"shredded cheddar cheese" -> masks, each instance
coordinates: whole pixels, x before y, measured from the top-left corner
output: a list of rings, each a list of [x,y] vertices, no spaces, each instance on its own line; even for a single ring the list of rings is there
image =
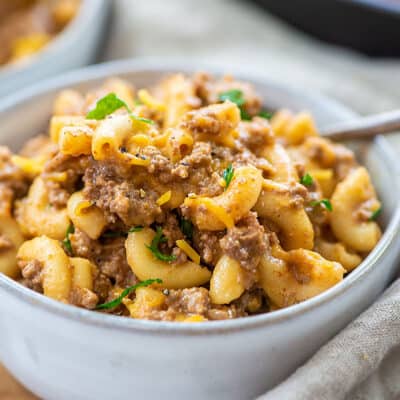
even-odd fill
[[[48,175],[48,179],[53,181],[56,182],[65,182],[67,179],[67,172],[63,171],[65,172],[55,172]]]
[[[150,163],[150,159],[148,158],[143,158],[134,156],[130,154],[126,154],[129,162],[131,165],[144,166],[148,166]]]
[[[153,140],[153,145],[161,148],[165,146],[169,137],[170,136],[168,131],[166,132],[158,135],[152,138]]]
[[[184,318],[183,322],[189,322],[193,323],[198,322],[202,322],[207,321],[207,319],[201,315],[197,314]]]
[[[88,208],[92,207],[93,204],[89,201],[88,200],[84,200],[84,201],[79,202],[76,207],[75,211],[77,215],[82,215]]]
[[[175,321],[178,322],[188,322],[190,323],[203,322],[208,320],[200,314],[196,314],[190,315],[182,313],[178,313],[175,318]]]
[[[194,262],[198,264],[200,264],[200,256],[186,241],[181,239],[176,241],[176,245]]]
[[[221,187],[225,188],[226,186],[226,181],[222,178],[220,178],[218,182]]]
[[[311,169],[310,172],[313,177],[318,180],[327,180],[332,179],[334,178],[334,174],[332,169]]]
[[[19,168],[24,172],[31,175],[35,175],[40,174],[43,170],[45,160],[42,158],[29,158],[16,155],[13,155],[11,159],[14,165],[15,165]]]
[[[143,89],[140,89],[138,93],[138,97],[140,101],[148,107],[157,111],[163,112],[165,109],[165,105],[153,97],[147,90]]]
[[[137,134],[131,137],[130,142],[131,143],[138,146],[143,147],[147,146],[151,144],[151,140],[148,135],[142,134]]]
[[[171,190],[169,190],[160,196],[156,201],[156,203],[160,206],[168,202],[171,198],[172,193]]]
[[[186,205],[190,205],[189,203],[193,202],[194,201],[204,205],[210,212],[228,228],[232,228],[234,225],[234,221],[231,215],[229,215],[223,207],[217,204],[209,198],[203,198],[200,197],[192,199],[188,198],[185,201]]]

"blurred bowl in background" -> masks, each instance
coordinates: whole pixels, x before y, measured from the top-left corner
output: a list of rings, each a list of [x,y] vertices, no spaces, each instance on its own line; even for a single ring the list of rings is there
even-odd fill
[[[99,49],[99,45],[106,28],[111,2],[108,0],[82,0],[79,12],[75,18],[70,22],[66,28],[52,39],[47,46],[31,57],[23,62],[7,64],[0,67],[0,96],[11,95],[16,90],[43,79],[70,69],[81,67],[93,62]]]

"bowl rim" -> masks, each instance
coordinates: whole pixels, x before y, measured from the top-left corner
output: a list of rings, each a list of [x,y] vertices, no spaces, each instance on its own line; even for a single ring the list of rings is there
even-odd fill
[[[62,31],[55,35],[46,46],[26,59],[16,63],[7,63],[1,66],[0,67],[0,80],[8,78],[15,74],[25,73],[29,71],[29,69],[34,68],[47,58],[48,59],[55,56],[61,51],[66,48],[69,43],[74,41],[74,36],[80,32],[84,34],[86,25],[94,22],[91,20],[96,16],[101,8],[103,2],[94,0],[81,0],[81,4],[77,14],[65,27]]]
[[[106,329],[157,335],[170,335],[193,336],[228,333],[269,326],[290,320],[308,312],[334,299],[362,281],[371,271],[382,256],[389,250],[400,230],[400,205],[398,205],[378,244],[357,269],[339,283],[326,291],[306,301],[273,312],[229,320],[200,322],[195,324],[191,323],[141,320],[94,312],[58,302],[25,287],[0,273],[0,288],[24,302],[40,308],[45,312],[77,322]],[[139,59],[114,61],[78,69],[40,82],[0,100],[0,116],[17,105],[33,99],[34,97],[82,83],[128,73],[153,72],[165,73],[173,71],[188,73],[203,69],[219,76],[228,70],[238,78],[256,82],[262,82],[275,89],[308,99],[311,102],[319,102],[349,118],[357,117],[356,113],[337,102],[320,94],[307,92],[298,87],[279,83],[250,69],[230,65],[228,69],[220,64],[199,62],[176,59],[145,58]],[[395,155],[387,141],[382,137],[378,137],[374,140],[385,154],[384,162],[393,166],[396,160]],[[393,172],[400,176],[400,168]],[[399,193],[400,184],[397,184],[397,193]]]

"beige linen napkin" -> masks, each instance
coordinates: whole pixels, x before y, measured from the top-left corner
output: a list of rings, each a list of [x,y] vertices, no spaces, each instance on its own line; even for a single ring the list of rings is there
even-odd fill
[[[302,87],[306,90],[320,91],[341,101],[357,111],[366,114],[400,107],[400,60],[374,60],[345,49],[327,45],[292,29],[272,16],[262,12],[248,1],[228,0],[114,0],[114,21],[103,56],[103,60],[132,57],[153,56],[164,58],[198,59],[223,65],[228,73],[231,65],[240,65],[278,81]],[[288,379],[260,399],[299,400],[363,399],[395,400],[400,394],[400,283],[396,282],[382,297],[379,301],[318,352],[315,356]]]
[[[275,388],[259,398],[258,400],[364,400],[376,399],[380,400],[397,399],[400,395],[400,280],[397,280],[382,296],[378,301],[348,326],[332,340],[318,351],[312,358],[285,381]]]

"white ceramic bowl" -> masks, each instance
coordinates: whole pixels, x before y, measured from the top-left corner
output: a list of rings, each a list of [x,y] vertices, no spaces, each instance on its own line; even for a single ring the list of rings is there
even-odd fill
[[[379,244],[363,263],[342,282],[319,296],[289,308],[262,315],[233,320],[192,324],[136,320],[95,313],[56,302],[23,287],[4,276],[0,276],[0,358],[15,376],[33,392],[46,399],[120,399],[125,398],[154,399],[169,398],[186,400],[213,399],[243,400],[252,398],[279,382],[310,356],[323,344],[376,299],[394,275],[400,247],[399,225],[400,175],[392,153],[384,138],[378,138],[371,146],[352,144],[370,171],[384,206],[382,222],[385,226],[385,232]],[[139,87],[156,82],[165,72],[180,71],[191,72],[202,68],[213,72],[217,71],[199,64],[171,63],[160,60],[155,62],[134,61],[114,63],[89,68],[43,83],[41,88],[30,89],[0,103],[0,143],[17,147],[29,137],[44,128],[48,120],[53,99],[58,90],[70,86],[84,90],[97,84],[109,76],[116,75],[128,79]],[[251,76],[228,66],[228,71],[243,79],[253,81],[269,107],[287,106],[295,110],[310,109],[320,124],[356,117],[353,112],[327,99]]]
[[[107,0],[83,0],[78,14],[63,31],[58,34],[44,49],[40,51],[25,62],[16,64],[7,64],[0,67],[0,96],[12,95],[16,90],[24,87],[37,81],[60,73],[69,70],[87,65],[93,61],[99,48],[99,42],[102,37],[109,12],[111,1]]]

